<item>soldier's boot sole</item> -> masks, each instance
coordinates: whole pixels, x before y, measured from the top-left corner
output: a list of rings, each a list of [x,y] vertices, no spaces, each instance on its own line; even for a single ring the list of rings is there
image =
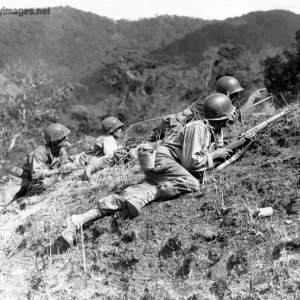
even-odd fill
[[[140,215],[141,211],[141,206],[138,204],[133,200],[127,200],[127,203],[130,214],[134,217],[136,217]]]

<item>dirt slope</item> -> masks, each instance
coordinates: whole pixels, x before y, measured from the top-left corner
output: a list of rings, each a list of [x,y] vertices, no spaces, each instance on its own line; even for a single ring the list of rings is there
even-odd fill
[[[57,239],[62,229],[63,220],[70,214],[82,212],[94,206],[95,200],[132,182],[136,182],[143,177],[136,166],[119,167],[94,174],[92,183],[81,182],[80,171],[57,183],[54,189],[34,200],[43,201],[18,215],[8,213],[0,216],[0,233],[2,240],[0,247],[0,299],[138,299],[142,300],[167,299],[236,299],[299,299],[300,277],[299,198],[299,171],[300,163],[299,140],[300,130],[297,118],[291,122],[281,122],[262,134],[247,154],[237,163],[228,167],[216,175],[208,175],[201,192],[166,201],[155,202],[144,208],[141,216],[131,220],[126,211],[94,221],[77,234],[77,245],[69,250]],[[271,206],[275,212],[271,217],[259,218],[255,213],[256,209]]]

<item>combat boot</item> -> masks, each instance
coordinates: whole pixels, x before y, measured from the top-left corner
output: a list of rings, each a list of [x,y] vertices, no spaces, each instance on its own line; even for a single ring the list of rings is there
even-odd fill
[[[128,208],[130,212],[133,217],[137,217],[141,212],[141,209],[149,203],[157,199],[166,199],[174,196],[180,193],[179,192],[170,182],[167,181],[163,183],[158,185],[157,186],[157,190],[149,191],[142,194],[129,196],[125,198]]]
[[[76,229],[77,229],[75,225],[73,223],[69,223],[67,226],[67,228],[63,231],[61,235],[63,238],[70,246],[73,245],[74,237],[76,233]]]
[[[80,228],[84,223],[84,219],[83,215],[74,215],[70,217],[69,217],[65,220],[65,224],[66,228],[62,233],[62,236],[64,239],[69,245],[73,245],[74,238],[76,233],[76,230]]]
[[[154,198],[155,192],[149,192],[144,195],[132,196],[131,196],[126,199],[127,204],[130,214],[134,217],[136,217],[140,215],[141,211],[141,209],[149,203],[154,200]]]
[[[66,229],[62,232],[62,236],[69,245],[72,245],[77,228],[78,229],[84,224],[89,221],[96,219],[96,218],[104,216],[104,212],[100,212],[97,208],[94,208],[81,215],[74,215],[70,217],[67,218],[65,222],[66,226]]]

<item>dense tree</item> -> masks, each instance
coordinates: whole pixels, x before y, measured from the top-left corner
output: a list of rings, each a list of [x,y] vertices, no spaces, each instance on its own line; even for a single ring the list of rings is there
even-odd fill
[[[291,48],[288,48],[283,51],[282,54],[278,54],[273,57],[269,57],[262,62],[264,69],[265,83],[269,90],[276,94],[282,93],[283,96],[287,102],[291,102],[295,101],[300,89],[300,30],[297,30],[295,38],[295,42]],[[277,98],[276,104],[280,105],[283,101]]]

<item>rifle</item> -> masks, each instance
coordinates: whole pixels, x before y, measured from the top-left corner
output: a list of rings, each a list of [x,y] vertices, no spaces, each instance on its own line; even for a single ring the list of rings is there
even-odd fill
[[[262,100],[261,100],[258,102],[254,103],[254,106],[256,106],[268,100],[273,98],[273,96],[270,96],[266,98]]]
[[[240,158],[250,147],[253,141],[248,141],[250,140],[245,138],[246,134],[253,133],[257,134],[264,130],[277,121],[281,119],[288,114],[298,109],[298,105],[294,105],[289,107],[280,113],[277,114],[263,122],[259,124],[245,132],[240,135],[240,138],[230,143],[224,147],[224,148],[232,150],[236,153],[230,158],[224,162],[220,164],[220,162],[215,162],[214,165],[214,172],[218,172],[228,165]],[[239,149],[243,146],[245,146],[241,149]]]

